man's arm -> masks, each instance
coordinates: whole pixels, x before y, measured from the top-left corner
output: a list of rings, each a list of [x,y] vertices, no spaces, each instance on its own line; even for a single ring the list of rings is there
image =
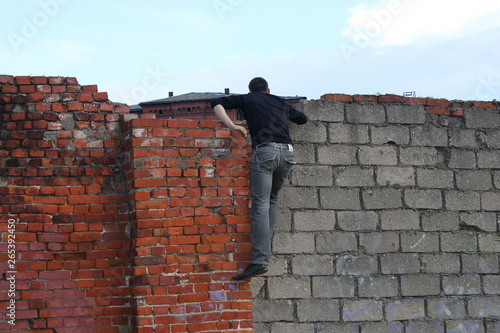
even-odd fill
[[[218,104],[212,108],[218,117],[229,129],[234,130],[240,131],[246,138],[247,135],[247,130],[242,126],[237,125],[233,123],[233,122],[229,117],[225,109],[221,104]]]
[[[289,104],[288,103],[289,111],[289,119],[297,124],[301,125],[307,123],[308,119],[306,115],[293,107]]]

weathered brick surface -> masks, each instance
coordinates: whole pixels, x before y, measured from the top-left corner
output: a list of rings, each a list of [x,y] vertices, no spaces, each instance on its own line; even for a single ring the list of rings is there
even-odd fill
[[[189,121],[142,119],[128,113],[128,106],[109,102],[106,93],[98,92],[97,86],[80,86],[74,78],[48,77],[16,77],[2,76],[0,102],[0,204],[2,273],[8,271],[7,256],[8,220],[16,221],[16,327],[8,325],[5,310],[0,315],[0,331],[109,332],[252,331],[251,292],[247,283],[232,284],[229,277],[248,260],[249,234],[248,216],[247,141],[234,133],[218,136],[225,130],[222,124],[214,121]],[[0,301],[4,310],[10,299],[3,293]],[[2,274],[3,286],[8,275]]]
[[[130,315],[133,311],[128,280],[132,273],[130,255],[132,244],[128,230],[130,224],[129,209],[120,148],[120,120],[128,111],[128,107],[108,102],[106,96],[87,94],[78,107],[72,107],[79,96],[83,96],[85,87],[80,86],[74,78],[48,77],[15,77],[18,89],[2,90],[0,109],[1,118],[0,155],[0,219],[2,223],[2,256],[7,253],[7,219],[15,219],[16,253],[16,326],[5,325],[0,328],[8,330],[12,328],[21,331],[47,329],[63,332],[64,327],[76,327],[86,330],[108,327],[113,330],[124,329],[130,325]],[[8,271],[7,260],[1,262],[2,272]],[[1,325],[6,324],[5,313],[1,313]],[[8,300],[5,294],[1,302]]]
[[[250,149],[249,141],[215,121],[165,120],[127,114],[128,106],[114,103],[94,85],[80,86],[75,78],[0,75],[0,203],[2,272],[7,271],[8,219],[16,219],[16,331],[149,332],[348,332],[498,332],[500,318],[499,243],[500,193],[499,113],[496,102],[466,102],[437,99],[328,94],[318,101],[305,101],[301,107],[311,120],[306,126],[290,126],[298,162],[282,192],[269,272],[249,282],[235,283],[230,280],[236,270],[244,268],[249,260],[250,242],[248,173]],[[5,312],[0,313],[0,330],[11,331]],[[9,298],[4,293],[0,300],[5,309]]]

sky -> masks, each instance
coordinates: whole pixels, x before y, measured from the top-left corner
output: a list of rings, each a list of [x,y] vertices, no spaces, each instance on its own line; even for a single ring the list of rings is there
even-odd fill
[[[131,104],[168,97],[168,91],[178,95],[191,92],[222,92],[228,87],[232,93],[247,93],[249,80],[258,76],[266,78],[272,93],[282,96],[303,96],[315,100],[327,93],[362,94],[393,94],[414,93],[419,97],[490,101],[500,97],[500,0],[457,1],[453,0],[329,0],[183,0],[0,0],[0,74],[17,75],[76,77],[81,85],[98,85],[100,92],[107,92],[111,101]]]

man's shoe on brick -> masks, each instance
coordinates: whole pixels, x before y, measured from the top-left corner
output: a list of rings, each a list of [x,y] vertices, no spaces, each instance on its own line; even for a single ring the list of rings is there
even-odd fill
[[[250,264],[245,270],[242,274],[237,275],[233,277],[233,280],[244,280],[249,279],[257,275],[263,274],[267,272],[268,270],[266,265],[260,264]]]

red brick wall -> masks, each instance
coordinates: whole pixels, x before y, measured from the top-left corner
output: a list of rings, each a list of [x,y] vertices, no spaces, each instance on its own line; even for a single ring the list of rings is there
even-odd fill
[[[221,124],[210,120],[201,121],[183,120],[135,119],[122,125],[124,142],[121,150],[126,152],[125,163],[127,186],[131,208],[131,226],[134,252],[131,257],[134,269],[132,292],[136,313],[135,319],[143,332],[154,332],[144,327],[157,327],[156,332],[170,332],[231,331],[251,328],[251,293],[248,285],[230,282],[238,263],[249,259],[248,190],[247,181],[247,143],[245,139],[231,137],[229,130],[221,128]]]
[[[128,106],[109,102],[106,93],[98,92],[96,85],[80,86],[75,78],[11,76],[0,75],[0,110],[2,121],[0,125],[0,265],[2,274],[0,302],[0,331],[79,332],[120,332],[251,331],[251,293],[247,283],[233,284],[229,279],[240,262],[248,260],[249,242],[247,168],[248,147],[245,139],[234,137],[216,121],[198,121],[135,119],[128,113]],[[10,230],[15,236],[15,268],[9,267],[8,243]],[[8,271],[14,271],[16,296],[9,297]],[[15,327],[8,324],[7,307],[15,300]],[[9,221],[16,221],[13,231]]]

